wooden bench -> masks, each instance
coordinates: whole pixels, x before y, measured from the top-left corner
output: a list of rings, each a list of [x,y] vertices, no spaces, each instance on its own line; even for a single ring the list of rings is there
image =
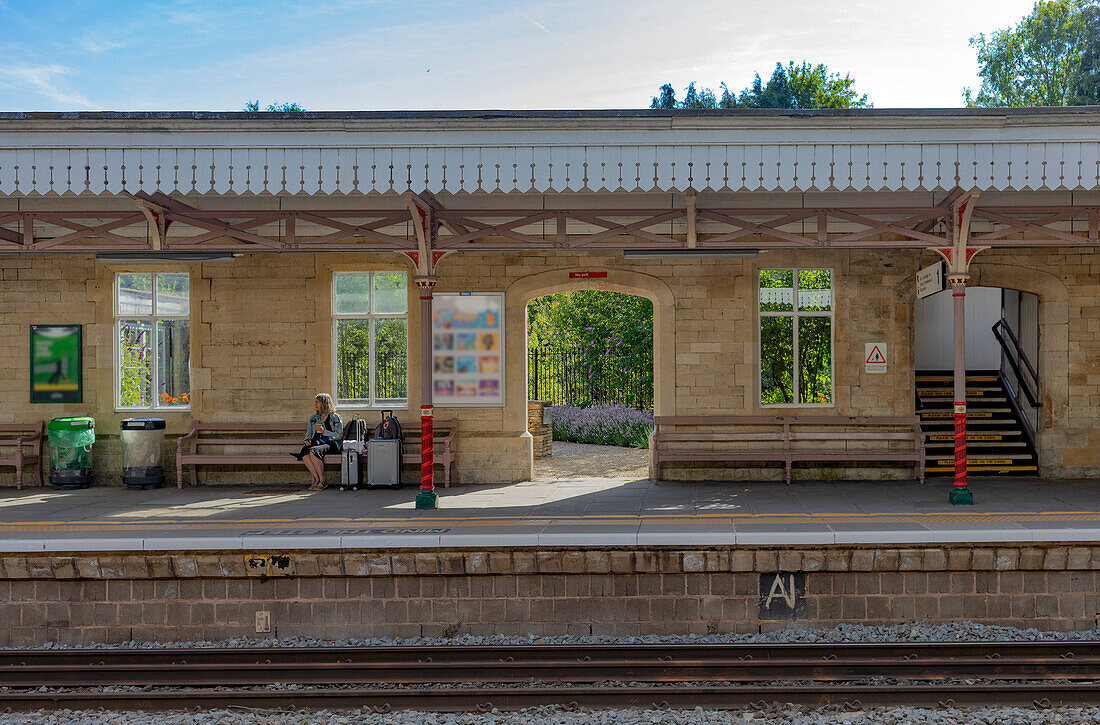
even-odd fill
[[[0,435],[16,437],[10,437],[0,438],[0,466],[13,466],[15,470],[17,489],[21,489],[24,465],[32,464],[37,467],[38,486],[44,486],[42,458],[42,445],[44,428],[42,421],[34,424],[0,424]],[[27,447],[31,448],[29,454],[23,451]]]
[[[300,424],[226,423],[203,423],[195,420],[191,431],[177,440],[177,488],[182,488],[184,465],[189,466],[192,486],[197,484],[197,465],[303,465],[289,455],[298,451],[303,444],[304,426]],[[435,420],[433,426],[433,450],[435,464],[443,466],[444,486],[448,487],[453,479],[456,483],[456,452],[457,424],[456,420]],[[420,422],[412,423],[401,422],[403,442],[402,464],[420,464]],[[253,452],[229,451],[228,446],[261,448]],[[340,458],[334,455],[326,458],[326,465],[339,466]]]
[[[786,483],[791,483],[792,464],[797,461],[904,461],[913,463],[915,478],[924,483],[925,457],[924,438],[918,417],[779,416],[659,416],[654,419],[655,425],[651,455],[653,480],[659,479],[661,463],[676,461],[763,461],[783,463]],[[691,443],[719,444],[707,449],[682,446]],[[911,444],[896,448],[891,442]],[[720,445],[726,443],[747,445],[733,447]],[[670,450],[669,443],[682,444]],[[879,442],[883,445],[867,445]]]

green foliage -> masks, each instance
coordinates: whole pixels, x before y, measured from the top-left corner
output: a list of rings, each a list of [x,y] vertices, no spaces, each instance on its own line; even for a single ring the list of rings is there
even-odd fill
[[[549,411],[553,439],[558,440],[603,445],[647,449],[649,436],[654,432],[653,415],[651,411],[642,411],[619,405],[596,405],[588,407],[566,406],[553,406]]]
[[[1083,9],[1081,18],[1083,42],[1080,63],[1071,86],[1072,105],[1100,105],[1100,3],[1093,3]]]
[[[631,295],[599,290],[584,290],[557,294],[532,300],[528,306],[528,349],[575,350],[580,354],[589,378],[601,381],[612,390],[643,387],[653,390],[653,309],[651,300]],[[577,405],[599,401],[598,391],[594,391],[593,400],[576,400]]]
[[[847,75],[842,77],[837,73],[831,73],[824,64],[812,65],[805,60],[799,66],[790,60],[785,67],[779,62],[766,85],[756,73],[753,83],[735,96],[724,83],[720,84],[721,95],[709,88],[697,89],[694,82],[690,83],[685,91],[684,101],[677,101],[673,87],[667,83],[661,86],[657,96],[651,100],[651,109],[719,108],[776,108],[799,109],[834,108],[861,108],[870,106],[866,94],[859,96],[853,88],[854,80]]]
[[[119,355],[120,379],[119,403],[121,407],[136,407],[150,405],[149,397],[152,384],[152,354],[150,348],[151,327],[147,324],[136,321],[123,321],[120,327]]]
[[[268,105],[264,110],[268,112],[304,112],[306,109],[296,102],[275,102]],[[243,110],[247,112],[260,112],[260,106],[258,99],[246,103]]]
[[[963,93],[967,107],[1024,107],[1081,105],[1100,102],[1100,0],[1039,0],[1031,13],[1013,27],[999,30],[988,36],[981,34],[970,39],[970,43],[977,51],[981,87],[976,97],[968,87]]]

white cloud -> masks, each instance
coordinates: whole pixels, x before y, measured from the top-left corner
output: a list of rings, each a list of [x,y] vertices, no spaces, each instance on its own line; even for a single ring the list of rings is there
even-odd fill
[[[88,34],[80,43],[81,49],[87,52],[94,53],[101,53],[130,46],[132,42],[125,40],[93,36]]]
[[[72,73],[67,67],[57,64],[32,66],[28,65],[11,65],[0,63],[0,86],[39,94],[59,103],[88,108],[93,105],[86,97],[79,93],[67,89],[64,79]]]

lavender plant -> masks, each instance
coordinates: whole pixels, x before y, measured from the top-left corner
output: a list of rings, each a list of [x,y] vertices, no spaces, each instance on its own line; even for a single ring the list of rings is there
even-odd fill
[[[654,428],[652,411],[635,409],[620,405],[595,405],[588,407],[554,406],[547,411],[554,440],[630,447],[648,449],[648,437]]]

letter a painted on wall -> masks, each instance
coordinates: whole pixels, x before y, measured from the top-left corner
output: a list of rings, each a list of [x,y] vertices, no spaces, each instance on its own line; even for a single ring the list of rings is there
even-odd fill
[[[792,620],[806,617],[805,582],[805,573],[799,572],[778,572],[760,574],[759,618],[763,620]]]
[[[787,584],[784,583],[784,577],[777,574],[774,579],[770,590],[768,596],[765,601],[765,607],[771,607],[773,601],[777,596],[782,598],[789,608],[794,609],[795,603],[795,592],[794,579],[793,575],[789,575]]]
[[[865,373],[887,373],[887,344],[883,342],[866,343],[865,348]]]

